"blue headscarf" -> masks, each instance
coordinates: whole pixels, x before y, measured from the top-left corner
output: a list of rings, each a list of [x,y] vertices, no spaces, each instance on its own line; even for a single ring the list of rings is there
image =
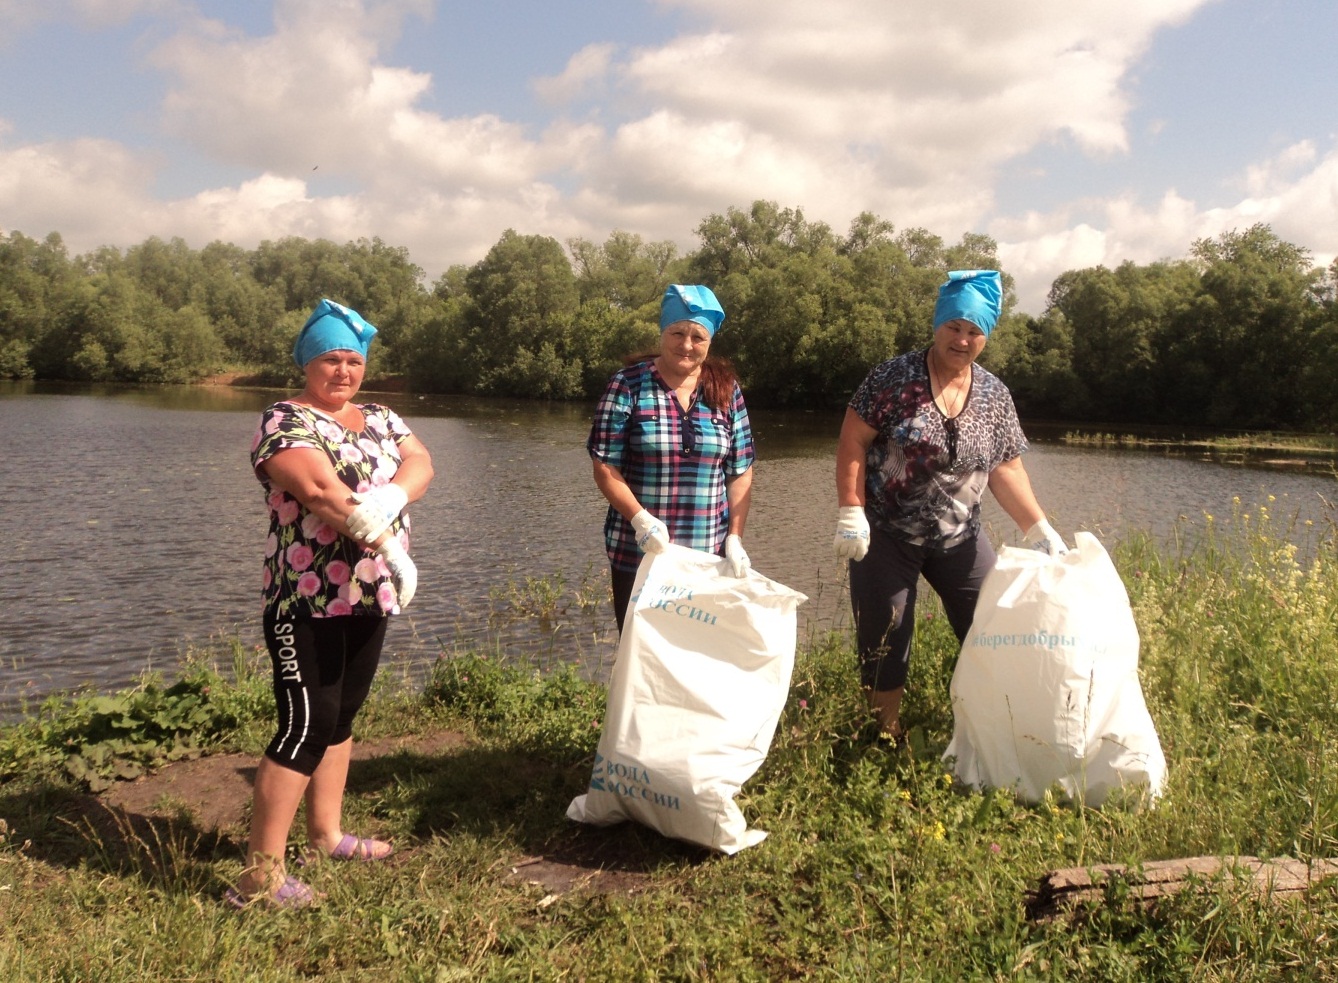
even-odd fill
[[[313,359],[329,351],[340,350],[358,351],[365,359],[371,341],[377,332],[376,328],[355,311],[328,299],[322,299],[305,323],[294,344],[293,357],[299,367],[303,367]]]
[[[682,321],[693,321],[706,329],[712,338],[725,318],[724,309],[711,289],[701,285],[684,285],[672,284],[667,288],[662,300],[660,319],[660,328],[663,332],[669,325]]]
[[[976,325],[988,338],[1002,311],[1002,290],[1000,272],[992,270],[949,271],[948,281],[941,285],[933,316],[933,325],[935,329],[943,323],[958,319],[964,319]]]

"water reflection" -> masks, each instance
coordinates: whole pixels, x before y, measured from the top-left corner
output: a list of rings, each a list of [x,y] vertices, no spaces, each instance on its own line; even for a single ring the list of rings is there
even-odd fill
[[[88,683],[107,690],[128,684],[150,667],[172,674],[184,647],[234,635],[249,647],[258,643],[260,554],[266,527],[260,489],[246,464],[251,435],[261,409],[283,393],[203,387],[102,388],[0,383],[0,443],[6,470],[5,529],[17,562],[0,584],[0,714],[11,716],[19,701]],[[433,452],[438,477],[427,498],[413,507],[420,593],[388,637],[389,665],[412,676],[444,647],[473,646],[577,662],[595,676],[608,668],[616,642],[608,604],[583,609],[579,596],[606,598],[606,562],[602,545],[603,501],[594,487],[584,446],[591,406],[387,394],[375,397],[397,408]],[[1146,452],[1075,448],[1047,442],[1036,430],[1026,462],[1039,497],[1062,534],[1089,528],[1108,541],[1133,528],[1165,537],[1181,522],[1194,526],[1205,512],[1228,515],[1237,496],[1246,510],[1269,503],[1274,516],[1324,520],[1335,489],[1333,477],[1246,469]],[[760,454],[746,544],[758,570],[809,595],[801,613],[805,633],[845,626],[844,572],[830,554],[835,512],[832,465],[839,414],[753,412]],[[1017,542],[1010,521],[987,499],[986,520],[995,542]],[[544,608],[555,577],[565,582],[563,599],[546,622],[521,614]]]

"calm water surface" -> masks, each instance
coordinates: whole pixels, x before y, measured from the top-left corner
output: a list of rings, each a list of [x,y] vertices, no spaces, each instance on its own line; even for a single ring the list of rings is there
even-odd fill
[[[260,559],[266,529],[263,499],[247,457],[260,409],[285,393],[181,387],[101,390],[0,382],[0,455],[5,475],[1,521],[14,561],[0,584],[0,716],[12,718],[24,703],[85,684],[107,691],[131,684],[147,669],[170,677],[185,651],[237,638],[249,648],[258,644]],[[605,505],[594,486],[584,445],[591,406],[554,406],[454,398],[367,394],[396,408],[433,453],[437,477],[426,498],[411,508],[420,585],[415,601],[387,635],[387,665],[414,678],[442,650],[472,647],[577,662],[595,676],[607,670],[617,641],[608,604],[583,610],[576,595],[606,597],[607,567],[601,539]],[[1260,470],[1140,452],[1073,448],[1047,441],[1040,428],[1029,428],[1033,446],[1025,459],[1039,498],[1063,535],[1089,528],[1109,543],[1131,528],[1164,537],[1178,524],[1201,522],[1203,513],[1230,514],[1234,496],[1248,509],[1270,502],[1274,515],[1322,520],[1337,489],[1332,476]],[[846,625],[844,574],[830,553],[835,514],[832,466],[840,415],[753,412],[759,455],[746,544],[757,570],[810,596],[801,610],[803,632]],[[550,622],[522,616],[529,581],[559,577],[566,583],[560,608]],[[1016,530],[987,497],[986,520],[995,543],[1016,543]]]

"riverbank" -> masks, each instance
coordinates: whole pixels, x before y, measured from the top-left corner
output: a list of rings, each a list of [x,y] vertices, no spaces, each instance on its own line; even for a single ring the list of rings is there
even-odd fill
[[[1338,460],[1338,435],[1331,433],[1302,433],[1267,431],[1220,434],[1186,434],[1166,425],[1137,427],[1135,432],[1115,432],[1104,429],[1099,425],[1031,424],[1035,431],[1069,446],[1112,449],[1162,450],[1191,453],[1266,466],[1279,466],[1333,463]],[[282,387],[282,382],[250,370],[233,370],[204,377],[195,384],[207,387]],[[370,376],[361,387],[364,392],[411,393],[408,377],[403,375]],[[1307,463],[1306,457],[1317,459]]]
[[[0,729],[0,915],[11,928],[0,940],[0,975],[7,979],[589,979],[966,979],[1159,980],[1324,979],[1338,974],[1338,886],[1324,881],[1294,900],[1269,899],[1223,879],[1147,905],[1115,885],[1099,902],[1048,921],[1034,917],[1033,897],[1046,872],[1074,866],[1237,855],[1308,860],[1338,855],[1338,692],[1338,552],[1328,530],[1304,560],[1266,510],[1214,519],[1204,540],[1181,551],[1132,536],[1112,548],[1139,624],[1143,689],[1170,766],[1166,793],[1153,810],[1115,803],[1098,812],[1054,795],[1038,805],[955,786],[939,759],[953,732],[948,685],[956,647],[935,605],[923,606],[906,712],[912,747],[901,753],[871,743],[846,638],[833,635],[803,647],[770,757],[736,799],[750,823],[771,835],[731,858],[704,853],[631,824],[599,830],[566,821],[565,807],[587,784],[603,711],[604,690],[556,664],[507,665],[473,654],[442,659],[421,689],[383,681],[368,706],[358,740],[379,754],[356,761],[348,788],[348,828],[394,839],[398,854],[387,864],[323,864],[309,874],[324,902],[305,912],[230,911],[218,898],[239,871],[248,771],[268,734],[266,668],[247,650],[219,651],[188,670],[174,687],[156,683],[106,697],[50,703],[24,723]],[[161,770],[131,782],[111,779],[118,758],[127,771],[157,764]],[[208,760],[219,785],[180,780]]]
[[[216,373],[201,378],[192,385],[206,387],[273,388],[277,389],[300,388],[294,380],[286,380],[269,371],[252,370],[232,370]],[[367,377],[359,390],[365,393],[406,393],[410,391],[407,375],[381,375]]]
[[[1061,439],[1066,446],[1152,451],[1185,456],[1191,455],[1219,463],[1238,464],[1275,469],[1294,469],[1331,474],[1338,473],[1338,437],[1333,434],[1303,434],[1267,432],[1204,436],[1176,435],[1172,436],[1137,433],[1115,433],[1080,430],[1065,430]]]

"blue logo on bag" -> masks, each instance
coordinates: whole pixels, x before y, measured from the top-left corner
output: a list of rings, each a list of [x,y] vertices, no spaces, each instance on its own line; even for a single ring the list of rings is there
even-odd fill
[[[1067,650],[1075,652],[1091,652],[1100,655],[1108,651],[1109,646],[1106,640],[1087,636],[1063,634],[1039,630],[1034,632],[1022,633],[979,632],[968,640],[969,644],[985,649],[1003,649],[1040,648],[1050,650]]]
[[[677,616],[694,620],[708,626],[714,626],[717,622],[717,615],[697,606],[693,599],[693,590],[668,584],[660,584],[653,588],[654,597],[643,607],[648,611],[662,610]]]
[[[591,791],[604,791],[623,798],[640,799],[658,807],[680,812],[681,804],[679,796],[660,792],[654,789],[652,776],[646,768],[636,764],[627,764],[607,759],[596,753],[590,786]]]

